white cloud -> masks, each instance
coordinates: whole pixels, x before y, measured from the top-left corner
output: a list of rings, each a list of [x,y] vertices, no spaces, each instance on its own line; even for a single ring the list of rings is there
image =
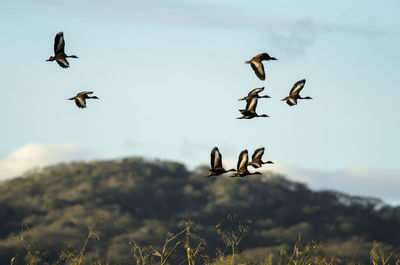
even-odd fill
[[[279,163],[276,164],[264,166],[262,171],[271,171],[285,176],[291,180],[301,182],[306,184],[311,188],[315,190],[329,189],[347,193],[353,195],[357,195],[380,198],[384,199],[387,202],[400,205],[400,194],[397,189],[400,185],[400,172],[371,169],[355,166],[335,171],[329,171],[303,168]],[[94,153],[81,147],[75,143],[69,143],[50,145],[46,145],[31,143],[23,146],[12,152],[6,157],[0,160],[0,181],[17,176],[32,168],[38,168],[56,163],[92,159],[97,157]],[[237,157],[231,157],[223,156],[224,168],[236,168]]]
[[[69,143],[49,145],[45,145],[34,143],[29,143],[12,152],[6,157],[0,160],[0,181],[17,176],[32,168],[38,168],[52,164],[63,162],[82,160],[94,158],[94,154],[88,150],[81,147],[75,143]]]

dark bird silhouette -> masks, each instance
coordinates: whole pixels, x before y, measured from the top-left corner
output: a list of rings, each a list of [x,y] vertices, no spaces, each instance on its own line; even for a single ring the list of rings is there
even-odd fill
[[[254,167],[252,168],[259,168],[264,164],[275,164],[271,161],[267,161],[267,162],[262,161],[262,157],[264,153],[265,149],[266,148],[263,147],[256,149],[252,156],[252,161],[248,164]]]
[[[243,117],[239,117],[236,119],[251,119],[257,117],[269,117],[268,115],[264,114],[260,115],[256,113],[256,110],[258,99],[257,97],[252,97],[248,99],[247,100],[246,109],[244,110],[238,110],[241,112],[242,116]]]
[[[248,152],[247,150],[243,150],[240,154],[238,160],[236,173],[235,173],[230,177],[244,177],[248,175],[262,174],[259,172],[254,172],[252,173],[247,170],[249,160],[248,156]]]
[[[250,64],[258,78],[261,80],[265,80],[265,74],[264,67],[262,61],[265,60],[267,61],[272,60],[278,60],[274,57],[269,56],[267,53],[262,53],[255,56],[249,61],[245,61],[245,64]]]
[[[64,51],[65,43],[64,39],[63,32],[59,32],[55,37],[54,44],[54,53],[55,55],[50,57],[47,61],[52,61],[56,60],[57,63],[63,68],[67,68],[69,67],[69,63],[66,58],[79,58],[75,55],[71,55],[71,56],[66,55]]]
[[[233,169],[225,170],[222,165],[222,156],[217,147],[214,147],[211,152],[211,168],[209,173],[206,177],[214,176],[218,176],[231,171],[235,171],[235,169]]]
[[[296,105],[298,99],[312,99],[312,98],[308,96],[303,98],[299,94],[303,88],[307,80],[303,79],[294,84],[293,88],[291,89],[288,97],[286,97],[280,101],[286,101],[286,103],[290,106]]]
[[[258,94],[264,90],[264,87],[260,87],[262,88],[256,88],[250,91],[246,97],[239,99],[239,101],[244,100],[248,100],[252,97],[263,98],[270,98],[270,96],[266,95],[262,96],[258,96],[260,95]]]
[[[89,94],[93,94],[93,91],[84,91],[79,93],[74,97],[67,99],[70,100],[74,100],[76,104],[79,108],[86,108],[86,99],[100,99],[96,96],[88,96]]]

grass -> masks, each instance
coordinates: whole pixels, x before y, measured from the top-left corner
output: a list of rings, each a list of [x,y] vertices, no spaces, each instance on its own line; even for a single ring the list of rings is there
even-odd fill
[[[175,233],[168,233],[163,245],[158,248],[148,245],[144,246],[133,240],[129,242],[132,260],[132,264],[143,265],[163,265],[172,264],[180,265],[184,264],[191,265],[201,264],[216,265],[339,265],[344,264],[357,265],[361,262],[336,256],[325,256],[321,249],[322,243],[313,241],[304,243],[300,236],[291,248],[281,248],[278,254],[271,252],[265,254],[262,261],[243,255],[240,244],[248,232],[251,220],[238,220],[235,215],[230,215],[215,226],[216,233],[225,245],[223,249],[217,248],[214,255],[206,255],[206,242],[196,231],[196,225],[190,221],[183,221],[178,224],[179,232]],[[98,228],[102,222],[102,218],[97,218],[95,223],[88,227],[88,233],[80,248],[71,248],[62,250],[54,262],[46,261],[49,254],[45,251],[41,251],[35,243],[24,244],[24,235],[30,228],[22,224],[20,233],[16,238],[23,250],[17,252],[15,256],[10,260],[10,265],[24,264],[33,265],[56,265],[60,264],[71,265],[111,265],[109,259],[102,259],[97,256],[87,255],[88,245],[100,240]],[[370,251],[370,263],[374,265],[400,265],[399,248],[392,250],[385,250],[379,243],[374,242]]]

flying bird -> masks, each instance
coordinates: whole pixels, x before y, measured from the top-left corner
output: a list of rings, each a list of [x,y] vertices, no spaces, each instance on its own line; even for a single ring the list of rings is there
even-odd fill
[[[241,112],[242,116],[243,117],[239,117],[236,119],[251,119],[257,117],[269,117],[268,115],[264,114],[260,115],[256,113],[256,109],[258,100],[258,98],[254,96],[248,99],[247,100],[246,109],[244,110],[238,110]]]
[[[259,172],[254,172],[252,173],[247,170],[249,158],[248,156],[248,152],[247,150],[243,150],[240,154],[238,160],[236,173],[235,173],[230,177],[244,177],[248,175],[262,174]]]
[[[236,171],[233,168],[228,170],[225,170],[222,165],[222,156],[217,147],[214,147],[211,152],[211,168],[209,173],[206,177],[214,176],[218,176],[231,171]]]
[[[265,98],[270,98],[270,96],[266,95],[262,96],[258,96],[260,95],[258,94],[264,90],[264,87],[260,87],[262,88],[256,88],[250,91],[247,96],[240,99],[239,100],[239,101],[244,100],[248,100],[252,98],[250,97]]]
[[[296,105],[298,99],[312,99],[312,98],[308,96],[303,98],[299,94],[304,87],[306,81],[307,80],[303,79],[294,84],[293,88],[291,89],[288,97],[286,97],[280,101],[286,101],[286,103],[290,106]]]
[[[79,108],[86,108],[86,99],[100,99],[96,96],[88,96],[89,94],[93,94],[93,91],[84,91],[79,93],[74,97],[67,99],[70,100],[74,100],[76,104]]]
[[[63,68],[67,68],[69,67],[69,63],[66,58],[79,58],[75,55],[71,55],[71,56],[66,55],[64,51],[65,43],[63,32],[60,32],[56,34],[54,42],[54,56],[52,56],[46,61],[54,61],[54,60]]]
[[[254,168],[259,168],[264,164],[275,164],[271,161],[267,161],[267,162],[262,161],[262,157],[264,153],[265,149],[266,148],[263,147],[256,149],[252,156],[252,161],[248,164],[250,165]]]
[[[245,61],[245,64],[250,64],[258,78],[261,80],[265,80],[265,74],[264,67],[262,61],[265,60],[267,61],[272,60],[278,60],[274,57],[269,56],[267,53],[262,53],[255,56],[249,61]]]

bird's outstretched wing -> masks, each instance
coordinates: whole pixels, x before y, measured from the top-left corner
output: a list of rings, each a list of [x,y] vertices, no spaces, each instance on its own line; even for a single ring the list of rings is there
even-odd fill
[[[60,32],[56,34],[54,42],[54,51],[55,55],[60,54],[64,54],[65,40],[64,42],[63,32]]]
[[[66,58],[62,58],[60,59],[56,59],[56,62],[63,68],[67,68],[69,67],[69,63]]]
[[[265,80],[265,74],[264,67],[261,61],[253,60],[251,61],[250,62],[251,66],[253,69],[255,73],[260,80]]]
[[[266,53],[261,53],[259,54],[258,54],[251,59],[254,60],[252,59],[258,60],[266,60],[271,57]]]
[[[248,151],[246,150],[244,150],[240,153],[237,165],[237,170],[238,172],[242,171],[242,172],[247,170],[248,160]]]
[[[75,100],[76,105],[80,108],[86,108],[86,100],[80,97],[76,97]]]
[[[211,152],[211,168],[214,169],[218,169],[222,168],[222,156],[217,147],[214,147]]]
[[[256,110],[258,99],[257,97],[252,97],[247,100],[246,108],[246,112],[247,111],[255,113],[256,111]]]
[[[297,100],[291,97],[287,99],[286,102],[289,106],[297,105]]]
[[[83,91],[79,93],[78,92],[77,97],[85,96],[83,95],[93,94],[93,91]]]
[[[264,89],[264,87],[260,87],[262,88],[256,88],[252,90],[248,93],[248,96],[254,96],[263,91]]]
[[[303,79],[299,81],[294,84],[294,85],[290,91],[290,96],[294,96],[298,95],[303,88],[306,82],[306,81],[307,80]]]
[[[265,149],[263,146],[262,148],[260,148],[256,149],[252,156],[252,160],[255,161],[261,161],[261,159],[264,153]]]

